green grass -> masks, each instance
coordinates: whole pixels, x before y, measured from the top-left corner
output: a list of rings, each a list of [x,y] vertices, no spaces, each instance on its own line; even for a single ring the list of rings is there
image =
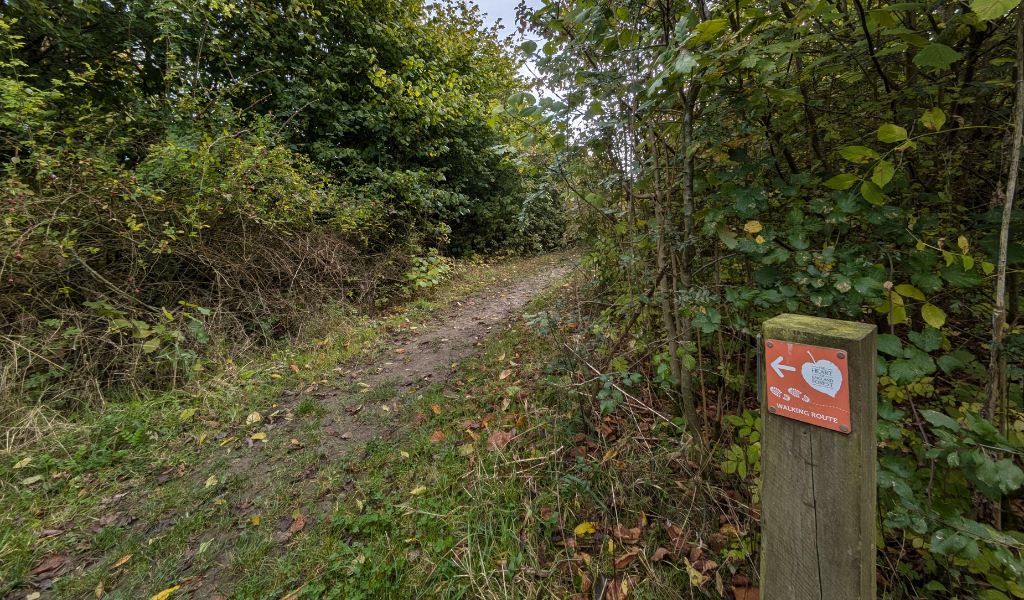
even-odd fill
[[[326,372],[334,382],[339,358],[371,354],[376,338],[366,333],[359,351],[342,334],[332,343],[277,350],[264,371],[250,361],[251,378],[237,378],[238,369],[224,368],[202,393],[127,394],[101,408],[56,425],[50,441],[0,464],[0,501],[11,508],[0,519],[0,595],[28,589],[29,571],[50,553],[71,553],[73,569],[57,572],[53,598],[91,598],[102,583],[105,598],[145,598],[180,584],[171,598],[189,597],[189,587],[202,583],[194,597],[280,598],[304,585],[301,598],[570,598],[603,577],[632,577],[629,598],[718,597],[714,581],[692,588],[684,561],[650,563],[655,549],[668,543],[663,523],[668,520],[687,528],[689,543],[703,543],[719,527],[719,509],[709,500],[722,492],[686,473],[676,427],[627,412],[612,416],[620,434],[615,442],[587,432],[571,382],[571,369],[554,339],[520,322],[486,339],[478,357],[464,360],[447,383],[436,383],[402,399],[406,404],[394,415],[366,405],[349,423],[389,426],[390,438],[343,442],[324,433],[323,417],[345,418],[344,407],[385,401],[395,397],[397,380],[384,380],[365,394],[351,377],[330,386],[343,392],[333,413],[321,399],[281,397],[282,390],[304,389]],[[615,526],[635,527],[644,516],[649,520],[637,544],[645,553],[618,573],[612,563],[628,547],[605,537]],[[571,312],[570,290],[558,289],[534,299],[527,311]],[[752,572],[737,539],[713,557],[722,565],[731,551],[739,572]],[[412,321],[448,297],[440,294],[392,317]],[[273,539],[297,510],[307,525],[285,541]],[[500,452],[488,450],[488,436],[515,431],[519,437]],[[68,533],[41,540],[33,535],[43,529],[58,529],[70,519],[77,523]],[[572,530],[582,522],[593,522],[599,534],[575,536]],[[267,432],[267,441],[247,446],[246,435]],[[633,443],[642,422],[650,448]],[[89,529],[114,513],[121,515],[94,534]],[[47,482],[22,486],[20,480],[42,474]],[[27,455],[33,460],[17,472],[11,466]],[[260,412],[261,422],[245,425],[250,413]],[[158,486],[158,477],[168,469],[173,477]],[[117,503],[102,502],[126,491]],[[184,421],[182,410],[196,408]],[[493,414],[486,427],[475,426]]]

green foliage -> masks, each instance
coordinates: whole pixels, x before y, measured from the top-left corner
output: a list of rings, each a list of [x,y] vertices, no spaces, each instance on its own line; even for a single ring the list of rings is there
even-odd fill
[[[1019,580],[1020,547],[1008,533],[995,532],[993,510],[973,510],[972,496],[1017,494],[1021,461],[1009,425],[1023,408],[1018,383],[1011,383],[1008,404],[991,424],[976,417],[988,392],[987,357],[1001,213],[1009,154],[1007,117],[1014,95],[994,92],[1013,86],[1015,2],[977,2],[950,13],[937,5],[743,2],[712,5],[671,2],[655,5],[546,2],[523,15],[538,44],[523,45],[560,98],[526,102],[510,97],[508,115],[551,130],[535,139],[576,162],[551,180],[578,204],[579,234],[590,243],[584,264],[594,279],[589,289],[604,306],[595,324],[607,338],[590,341],[596,358],[614,350],[627,362],[648,363],[647,378],[664,384],[666,405],[690,393],[697,421],[689,430],[715,440],[722,425],[745,427],[736,420],[754,405],[755,336],[761,322],[785,311],[875,324],[879,327],[880,440],[881,495],[899,515],[888,522],[879,542],[883,552],[911,540],[917,552],[882,567],[886,597],[996,594],[1013,595]],[[1020,314],[1018,274],[1024,262],[1024,213],[1014,213],[1008,235],[1009,311]],[[712,449],[727,477],[751,465],[742,437]],[[1004,347],[1011,379],[1023,376],[1019,319]],[[935,414],[970,423],[960,433],[919,420]],[[695,343],[696,363],[673,362],[673,344]],[[1004,509],[1003,529],[1020,527]],[[981,433],[994,427],[1009,445]],[[690,381],[673,382],[674,371]]]
[[[512,44],[482,24],[480,11],[461,2],[427,6],[417,0],[328,5],[301,10],[282,4],[184,4],[134,0],[119,4],[25,1],[10,3],[0,21],[0,127],[6,143],[0,153],[0,190],[6,201],[0,236],[8,250],[0,268],[0,335],[6,336],[3,353],[34,393],[46,394],[96,377],[105,386],[116,373],[141,373],[148,384],[161,385],[198,366],[201,348],[223,333],[248,334],[261,344],[295,330],[302,311],[331,302],[377,301],[408,285],[437,284],[450,269],[439,252],[547,249],[556,244],[564,227],[553,195],[543,194],[530,158],[509,148],[510,127],[491,116],[500,99],[523,86]],[[417,243],[439,253],[418,259]],[[503,224],[498,227],[476,227],[481,219]]]

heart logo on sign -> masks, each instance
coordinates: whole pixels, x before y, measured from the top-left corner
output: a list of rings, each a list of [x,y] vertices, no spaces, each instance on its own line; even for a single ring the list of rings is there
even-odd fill
[[[806,382],[814,389],[820,392],[827,394],[834,399],[841,388],[843,381],[843,377],[841,371],[837,365],[830,361],[824,360],[816,361],[813,356],[808,353],[811,357],[812,362],[803,364],[801,368],[801,374]]]

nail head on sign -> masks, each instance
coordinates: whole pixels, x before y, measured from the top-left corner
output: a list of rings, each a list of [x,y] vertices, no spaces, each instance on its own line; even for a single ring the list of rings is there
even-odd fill
[[[776,408],[774,407],[769,407],[769,412],[774,413],[776,412]]]
[[[839,352],[837,355],[839,359],[844,359],[846,356],[847,355],[843,352]]]
[[[773,343],[770,341],[767,342],[767,347],[773,347]]]
[[[840,429],[842,432],[846,432],[850,430],[849,429],[846,425],[842,425],[841,424]]]

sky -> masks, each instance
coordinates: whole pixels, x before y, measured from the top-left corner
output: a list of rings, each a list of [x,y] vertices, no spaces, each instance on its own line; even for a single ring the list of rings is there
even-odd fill
[[[489,25],[500,19],[504,28],[501,32],[502,36],[515,35],[517,42],[519,41],[518,26],[516,19],[516,10],[519,0],[472,0],[486,15],[484,21]],[[535,71],[531,72],[529,63],[519,71],[525,76],[531,78],[535,76]],[[539,0],[527,0],[527,6],[535,6],[539,4]],[[540,95],[547,95],[547,89],[539,89]]]
[[[476,0],[475,2],[485,14],[487,13],[486,22],[491,23],[500,18],[505,28],[502,33],[507,35],[515,33],[517,28],[516,19],[516,7],[519,0]]]

